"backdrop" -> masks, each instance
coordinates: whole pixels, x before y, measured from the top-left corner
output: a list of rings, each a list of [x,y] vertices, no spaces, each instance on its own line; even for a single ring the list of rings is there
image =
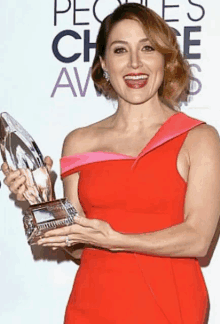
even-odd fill
[[[44,155],[50,155],[54,161],[55,190],[58,199],[62,197],[62,184],[60,178],[59,162],[63,140],[70,131],[76,128],[90,124],[114,113],[116,106],[96,94],[90,75],[90,70],[94,54],[96,36],[101,20],[118,5],[130,1],[102,0],[55,0],[45,1],[11,0],[1,2],[0,21],[1,40],[0,45],[1,71],[0,76],[0,111],[7,111],[27,129],[36,141]],[[5,185],[1,187],[0,192],[1,209],[0,246],[1,275],[0,280],[0,322],[6,324],[16,323],[18,324],[37,323],[59,324],[63,322],[64,311],[78,266],[62,252],[57,253],[45,248],[30,248],[26,242],[22,221],[22,208],[25,208],[24,204],[15,202]],[[220,73],[219,60],[220,22],[219,18],[220,4],[213,0],[208,1],[190,0],[148,0],[135,2],[141,3],[151,8],[164,18],[176,31],[180,45],[192,66],[194,77],[189,104],[181,107],[182,111],[193,117],[203,120],[220,130],[219,105],[219,90],[217,78]],[[200,260],[210,296],[211,309],[208,324],[220,324],[219,285],[220,245],[216,246],[218,230],[207,257]],[[4,180],[1,172],[0,179]]]

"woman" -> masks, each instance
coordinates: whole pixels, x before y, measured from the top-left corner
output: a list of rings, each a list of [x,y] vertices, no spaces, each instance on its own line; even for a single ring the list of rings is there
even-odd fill
[[[78,210],[80,215],[72,226],[48,232],[37,244],[54,248],[72,246],[79,243],[85,244],[85,251],[73,250],[73,256],[80,258],[82,253],[81,263],[66,310],[65,324],[90,323],[134,323],[187,324],[204,323],[208,298],[207,290],[197,258],[206,255],[215,231],[219,216],[220,178],[220,143],[218,134],[215,128],[178,111],[178,105],[188,88],[190,74],[188,65],[181,55],[175,35],[162,18],[151,10],[139,4],[126,4],[120,6],[102,22],[97,41],[97,47],[92,76],[97,89],[107,97],[118,101],[117,111],[112,116],[89,126],[75,130],[68,135],[64,142],[61,163],[61,169],[64,186],[64,194]],[[18,176],[19,172],[9,171],[6,164],[1,167],[6,175],[5,182],[21,201],[25,188],[25,179]],[[51,160],[47,158],[46,163],[51,164]]]

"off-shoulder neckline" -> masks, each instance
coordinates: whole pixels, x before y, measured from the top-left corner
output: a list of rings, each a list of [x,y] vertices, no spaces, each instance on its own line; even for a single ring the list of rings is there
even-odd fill
[[[134,156],[133,156],[126,154],[116,152],[102,151],[90,151],[76,154],[65,156],[63,156],[60,160],[71,158],[79,156],[80,157],[85,155],[96,154],[106,154],[110,155],[123,156],[124,158],[131,159],[136,159],[144,152],[146,148],[157,136],[161,131],[165,125],[171,121],[174,116],[181,115],[179,114],[186,115],[182,112],[179,112],[172,115],[162,124],[154,135],[145,145],[138,155]]]

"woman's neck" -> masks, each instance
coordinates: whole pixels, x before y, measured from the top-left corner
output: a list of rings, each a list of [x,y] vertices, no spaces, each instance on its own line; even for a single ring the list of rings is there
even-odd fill
[[[162,124],[168,118],[176,112],[164,104],[163,104],[159,99],[153,102],[151,101],[138,105],[133,105],[129,103],[119,99],[117,110],[112,119],[112,127],[121,131],[128,132],[137,132],[140,130],[152,127],[156,125]]]

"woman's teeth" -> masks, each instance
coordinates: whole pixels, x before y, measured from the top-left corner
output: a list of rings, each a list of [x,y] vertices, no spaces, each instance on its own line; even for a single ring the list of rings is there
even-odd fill
[[[143,80],[148,78],[148,76],[146,75],[141,75],[137,76],[125,76],[124,79],[127,80]]]

